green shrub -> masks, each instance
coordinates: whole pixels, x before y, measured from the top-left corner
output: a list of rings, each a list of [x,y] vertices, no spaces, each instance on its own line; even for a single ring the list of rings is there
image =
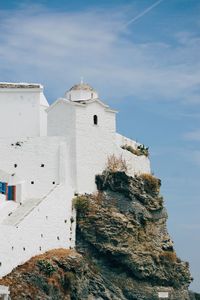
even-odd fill
[[[38,268],[39,266],[40,271],[44,272],[46,275],[51,276],[56,270],[56,269],[49,261],[43,260],[39,260],[37,263]]]
[[[79,195],[81,196],[76,196],[73,200],[73,205],[76,210],[78,214],[84,214],[88,212],[89,208],[89,198],[85,195]]]

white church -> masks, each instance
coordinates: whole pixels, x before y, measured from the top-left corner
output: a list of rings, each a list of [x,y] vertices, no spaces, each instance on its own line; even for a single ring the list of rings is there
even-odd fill
[[[1,129],[0,138],[0,277],[4,276],[12,271],[17,266],[25,262],[33,256],[40,254],[52,249],[61,248],[73,248],[75,244],[75,229],[74,212],[72,206],[72,200],[75,194],[92,193],[96,191],[95,180],[95,175],[101,173],[104,169],[109,155],[122,156],[128,163],[130,175],[150,172],[150,163],[148,157],[135,155],[120,147],[127,145],[137,148],[138,144],[116,132],[116,112],[99,99],[98,93],[90,86],[82,82],[74,86],[66,92],[62,98],[58,98],[50,107],[43,93],[43,86],[39,84],[15,83],[1,83],[0,85],[0,125]]]

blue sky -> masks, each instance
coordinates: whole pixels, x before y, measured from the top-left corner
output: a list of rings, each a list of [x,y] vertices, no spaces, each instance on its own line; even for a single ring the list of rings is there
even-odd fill
[[[66,90],[79,81],[81,76],[99,92],[101,99],[120,111],[118,115],[118,131],[123,134],[150,146],[153,173],[162,179],[162,191],[169,214],[168,229],[175,243],[175,247],[179,256],[190,262],[191,269],[194,281],[190,288],[200,292],[200,234],[200,198],[199,193],[200,171],[200,13],[200,0],[164,0],[135,21],[130,22],[158,1],[150,0],[138,0],[128,1],[116,0],[110,1],[104,0],[66,1],[34,0],[36,1],[1,0],[0,7],[0,80],[5,81],[41,82],[45,87],[45,93],[50,102],[63,95]]]

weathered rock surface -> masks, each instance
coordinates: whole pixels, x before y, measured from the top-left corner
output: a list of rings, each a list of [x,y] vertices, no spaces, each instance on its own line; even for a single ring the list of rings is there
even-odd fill
[[[96,181],[99,192],[95,195],[86,195],[79,198],[77,218],[77,250],[54,250],[40,256],[32,258],[29,262],[17,268],[10,274],[0,281],[0,284],[10,285],[12,300],[22,300],[26,299],[43,300],[57,299],[76,300],[149,300],[158,299],[158,291],[169,291],[170,299],[179,300],[187,300],[195,294],[188,294],[188,287],[191,281],[188,263],[183,262],[177,257],[171,240],[166,227],[167,213],[163,205],[163,200],[159,193],[160,181],[154,178],[142,177],[128,177],[124,172],[110,173],[106,172],[96,177]]]
[[[177,257],[171,240],[166,228],[167,212],[163,205],[163,200],[159,193],[160,181],[154,177],[149,177],[143,178],[139,176],[134,178],[128,176],[122,172],[110,173],[106,172],[96,177],[96,181],[98,189],[101,193],[96,196],[90,197],[90,203],[87,215],[78,214],[78,226],[77,235],[79,248],[83,249],[83,253],[91,252],[90,257],[94,257],[94,261],[97,262],[104,273],[105,269],[111,280],[114,285],[119,286],[122,293],[125,299],[158,299],[157,294],[157,290],[169,290],[170,294],[170,299],[189,299],[187,290],[191,279],[188,263],[183,262]]]

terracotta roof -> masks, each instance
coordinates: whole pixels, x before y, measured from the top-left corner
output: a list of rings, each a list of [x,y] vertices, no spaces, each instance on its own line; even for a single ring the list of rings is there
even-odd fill
[[[91,86],[85,83],[79,83],[81,84],[77,84],[73,86],[72,87],[69,91],[78,90],[93,91],[95,91]]]

